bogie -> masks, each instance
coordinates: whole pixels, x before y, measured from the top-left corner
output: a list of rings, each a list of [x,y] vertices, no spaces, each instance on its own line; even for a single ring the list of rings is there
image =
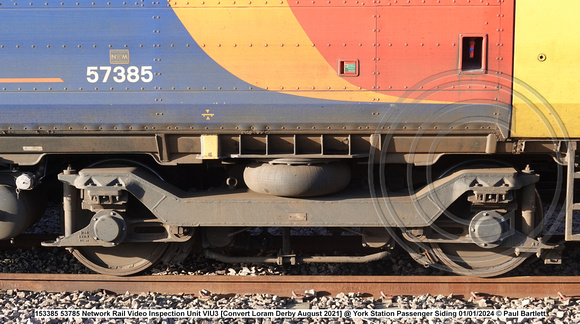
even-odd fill
[[[442,173],[440,178],[424,186],[413,180],[406,190],[380,190],[370,178],[366,181],[349,181],[349,185],[336,193],[322,194],[308,198],[286,197],[254,192],[249,188],[231,185],[232,171],[239,167],[230,165],[219,166],[222,182],[221,187],[185,191],[169,183],[156,171],[125,160],[125,165],[98,163],[77,172],[67,170],[58,176],[65,188],[77,193],[78,197],[64,202],[69,218],[75,219],[75,229],[65,230],[66,235],[53,242],[44,242],[46,246],[71,247],[78,259],[96,271],[124,275],[147,269],[158,261],[170,261],[170,252],[180,246],[191,246],[195,238],[193,229],[197,227],[208,257],[231,262],[366,262],[387,256],[395,240],[413,255],[432,255],[427,262],[422,256],[416,260],[424,265],[439,266],[458,273],[482,276],[496,275],[509,271],[533,253],[540,255],[557,247],[537,241],[538,231],[521,225],[525,209],[542,204],[521,203],[536,198],[533,189],[539,177],[531,171],[521,172],[504,165],[473,165]],[[374,252],[364,256],[346,256],[330,258],[293,255],[289,238],[285,239],[287,247],[273,253],[272,257],[253,257],[252,253],[266,251],[271,240],[261,236],[248,236],[246,230],[255,227],[328,227],[329,223],[334,228],[352,228],[361,238],[360,245],[376,248],[386,248],[385,252]],[[366,174],[367,164],[345,163],[348,180],[351,174]],[[477,259],[481,257],[498,256],[500,268],[493,265],[479,266]],[[232,248],[241,257],[232,257],[221,252]],[[531,212],[540,221],[542,214],[540,206]],[[129,255],[131,250],[143,251],[139,256]]]

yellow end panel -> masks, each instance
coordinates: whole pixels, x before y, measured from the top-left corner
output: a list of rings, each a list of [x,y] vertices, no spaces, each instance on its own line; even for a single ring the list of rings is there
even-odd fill
[[[516,4],[514,75],[514,89],[512,127],[512,137],[550,138],[555,137],[580,137],[580,0],[518,0]]]

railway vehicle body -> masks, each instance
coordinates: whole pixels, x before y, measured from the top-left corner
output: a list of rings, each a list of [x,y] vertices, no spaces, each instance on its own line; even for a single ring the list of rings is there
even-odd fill
[[[562,244],[547,241],[551,232],[543,230],[543,219],[555,213],[553,207],[545,214],[536,187],[548,181],[565,184],[566,206],[557,221],[565,224],[566,240],[579,239],[572,229],[576,147],[580,132],[578,77],[580,70],[575,51],[580,47],[574,14],[580,10],[578,1],[516,0],[480,1],[456,0],[300,0],[52,1],[40,2],[9,1],[0,3],[0,130],[2,216],[0,230],[3,240],[16,236],[37,219],[40,197],[52,181],[63,185],[63,235],[43,245],[70,248],[79,260],[97,272],[126,276],[187,253],[196,237],[202,239],[208,257],[227,261],[304,262],[349,262],[378,260],[387,253],[382,251],[362,256],[298,256],[292,250],[291,227],[321,227],[356,232],[365,246],[387,249],[394,243],[402,245],[419,263],[469,275],[492,276],[508,272],[532,255],[559,263]],[[284,247],[272,257],[253,257],[227,251],[247,229],[282,227]]]

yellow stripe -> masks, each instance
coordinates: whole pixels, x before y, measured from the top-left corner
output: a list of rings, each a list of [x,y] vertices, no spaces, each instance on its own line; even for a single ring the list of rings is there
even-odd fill
[[[0,78],[0,83],[60,83],[64,82],[62,79],[58,78]]]

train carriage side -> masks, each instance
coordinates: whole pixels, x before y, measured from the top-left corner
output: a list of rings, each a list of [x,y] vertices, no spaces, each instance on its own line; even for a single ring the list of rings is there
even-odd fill
[[[162,2],[126,2],[118,1],[15,3],[0,5],[2,36],[0,43],[0,156],[3,205],[2,238],[13,238],[33,223],[39,213],[32,206],[53,182],[63,185],[63,234],[58,240],[43,245],[70,248],[79,260],[97,272],[119,275],[132,274],[186,253],[196,239],[202,239],[208,256],[224,261],[309,262],[371,261],[386,256],[386,252],[370,253],[363,257],[311,257],[292,254],[290,227],[323,227],[359,233],[363,244],[388,250],[393,242],[402,245],[420,263],[468,275],[491,276],[506,273],[534,254],[557,260],[559,247],[542,239],[543,210],[535,189],[541,174],[532,171],[537,165],[555,167],[554,159],[564,164],[575,154],[568,138],[577,137],[573,107],[578,101],[571,89],[576,64],[565,46],[576,39],[556,40],[554,32],[537,31],[536,20],[559,17],[572,27],[573,0],[555,9],[545,1],[456,2],[450,0],[411,2],[354,0],[330,1],[176,1]],[[220,252],[236,245],[245,228],[283,227],[284,247],[270,258],[234,257]],[[545,74],[562,76],[555,82],[546,82]]]

